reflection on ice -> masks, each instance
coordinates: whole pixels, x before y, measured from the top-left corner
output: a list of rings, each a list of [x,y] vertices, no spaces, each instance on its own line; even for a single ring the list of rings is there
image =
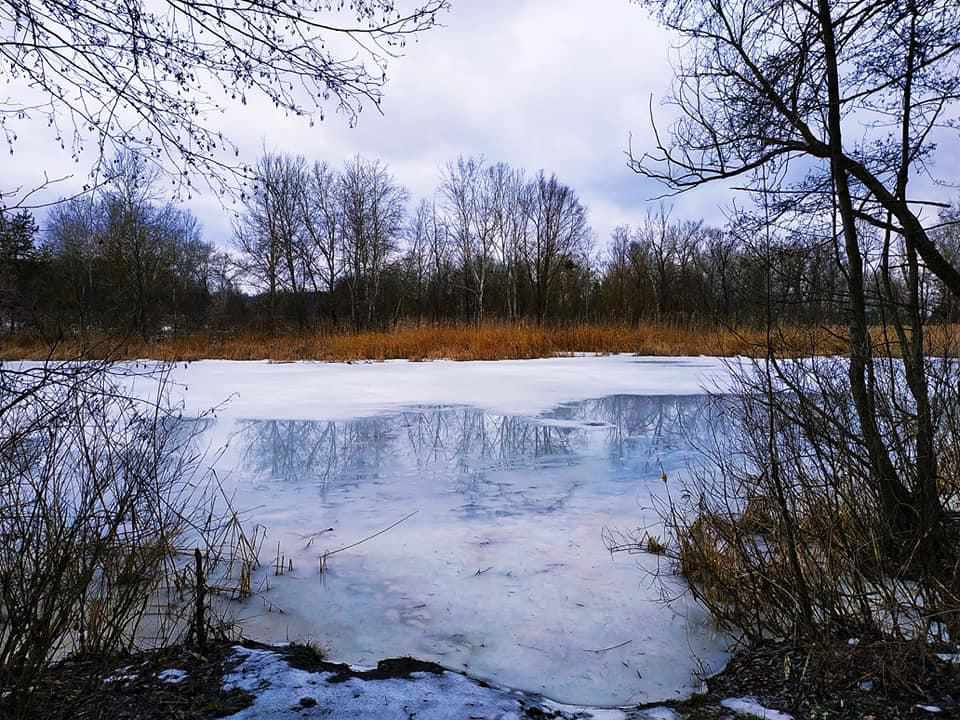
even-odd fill
[[[538,498],[515,496],[516,508],[503,501],[526,486],[530,489],[543,488],[526,482],[548,468],[561,468],[606,459],[610,466],[605,474],[590,477],[589,493],[604,494],[604,483],[636,482],[648,476],[684,470],[693,455],[692,440],[709,435],[709,420],[703,396],[634,396],[622,395],[562,405],[552,412],[536,418],[496,415],[477,408],[421,407],[394,414],[341,421],[241,420],[238,424],[239,441],[243,449],[241,471],[257,481],[289,482],[330,502],[348,501],[353,487],[399,481],[411,475],[432,478],[436,492],[455,488],[466,496],[497,498],[498,508],[489,508],[493,514],[520,514],[555,511],[553,503],[542,504]]]
[[[217,464],[241,507],[257,507],[257,519],[271,530],[269,545],[280,542],[296,566],[293,575],[270,579],[269,604],[284,610],[255,617],[247,632],[270,641],[307,636],[324,644],[337,659],[364,664],[388,655],[411,654],[567,702],[616,705],[671,697],[695,687],[691,674],[698,660],[715,667],[723,659],[722,642],[713,636],[702,612],[682,599],[668,606],[659,603],[660,589],[642,569],[654,570],[656,557],[609,557],[600,538],[604,527],[628,528],[654,523],[651,496],[663,491],[661,473],[675,479],[695,459],[694,442],[713,432],[703,396],[616,396],[563,405],[539,417],[504,416],[471,407],[415,407],[389,414],[342,421],[240,420],[228,429],[230,447]],[[333,558],[325,575],[318,570],[321,553],[367,536],[415,510],[417,515],[383,536]],[[320,543],[303,539],[329,527]],[[610,652],[593,651],[625,643]]]

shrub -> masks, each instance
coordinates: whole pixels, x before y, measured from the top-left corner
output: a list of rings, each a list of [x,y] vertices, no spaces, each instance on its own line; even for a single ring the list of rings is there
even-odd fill
[[[758,364],[734,372],[739,384],[732,398],[716,400],[716,426],[723,428],[703,465],[693,470],[680,498],[663,503],[663,516],[674,537],[670,552],[696,597],[703,602],[722,626],[755,641],[790,638],[868,637],[927,642],[960,640],[960,564],[957,553],[958,468],[954,459],[960,427],[960,387],[953,362],[933,365],[932,401],[937,409],[936,452],[942,514],[936,524],[894,526],[888,522],[852,409],[842,359],[814,359],[787,363]],[[917,455],[912,442],[912,414],[897,362],[875,368],[878,387],[887,388],[877,418],[904,486],[912,489]]]
[[[216,511],[215,490],[204,473],[195,446],[196,423],[185,421],[164,400],[165,371],[161,368],[149,378],[159,390],[151,401],[128,394],[129,376],[122,368],[105,363],[69,363],[20,368],[0,368],[0,685],[13,690],[3,701],[13,712],[24,712],[33,680],[53,660],[75,652],[104,656],[145,644],[162,645],[184,639],[192,629],[196,583],[189,560],[195,547],[202,547],[206,558],[204,573],[215,572],[229,538],[229,526]]]

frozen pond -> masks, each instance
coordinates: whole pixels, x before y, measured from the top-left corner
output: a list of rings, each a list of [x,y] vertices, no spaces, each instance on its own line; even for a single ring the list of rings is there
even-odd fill
[[[571,704],[614,705],[644,702],[690,693],[698,668],[718,669],[724,661],[724,641],[712,631],[706,615],[684,597],[664,603],[662,584],[651,576],[658,559],[649,555],[609,556],[600,537],[604,528],[629,529],[654,524],[653,498],[664,493],[663,473],[673,488],[695,454],[690,439],[706,440],[713,430],[701,390],[723,380],[723,367],[713,360],[648,360],[620,357],[495,363],[391,363],[368,365],[198,363],[177,371],[176,379],[189,410],[233,396],[203,437],[211,448],[226,446],[215,467],[239,507],[270,530],[263,554],[268,564],[279,543],[295,571],[269,580],[270,588],[243,608],[246,634],[267,641],[308,638],[322,644],[336,660],[365,665],[386,657],[409,654]],[[381,536],[331,557],[321,573],[320,556],[385,528],[412,513],[416,514]],[[669,578],[667,592],[682,595],[683,585]]]

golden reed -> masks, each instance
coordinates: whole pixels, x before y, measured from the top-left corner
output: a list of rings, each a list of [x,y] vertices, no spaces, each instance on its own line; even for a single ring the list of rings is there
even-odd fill
[[[467,360],[526,359],[586,353],[627,353],[656,356],[765,356],[768,336],[765,329],[683,325],[645,324],[637,326],[588,324],[572,326],[544,327],[498,323],[478,325],[402,325],[386,331],[264,334],[242,332],[238,333],[192,334],[149,341],[103,337],[84,341],[67,339],[56,344],[33,338],[9,338],[0,340],[0,358],[11,360],[66,359],[74,357],[132,359],[155,359],[185,361],[210,359],[291,361],[300,360],[342,361],[404,359],[419,361],[438,359]],[[779,354],[790,356],[810,354],[837,355],[847,353],[846,330],[841,327],[783,327],[772,333],[772,343]],[[927,328],[929,352],[939,355],[948,354],[960,338],[960,325],[943,325]],[[883,343],[882,331],[874,330],[875,342]]]

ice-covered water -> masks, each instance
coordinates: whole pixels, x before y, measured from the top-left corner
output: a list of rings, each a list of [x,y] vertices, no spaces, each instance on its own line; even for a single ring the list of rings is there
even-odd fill
[[[199,407],[217,396],[238,393],[203,436],[211,448],[225,447],[215,467],[236,505],[270,530],[263,554],[269,562],[278,544],[295,571],[269,580],[270,588],[242,609],[247,634],[269,642],[305,638],[320,642],[336,660],[367,666],[387,656],[412,655],[567,703],[617,705],[676,697],[697,687],[693,672],[722,666],[725,644],[675,579],[655,580],[658,558],[647,555],[609,555],[600,536],[605,528],[628,529],[655,524],[654,499],[673,488],[696,455],[690,441],[707,441],[714,430],[699,390],[722,377],[722,368],[710,361],[648,361],[618,357],[504,363],[389,363],[379,366],[275,365],[240,363],[197,364],[176,377],[188,406]],[[385,534],[329,558],[321,573],[321,556],[382,529],[412,513],[417,513]],[[662,592],[681,597],[664,603]],[[350,388],[357,401],[351,415]]]

